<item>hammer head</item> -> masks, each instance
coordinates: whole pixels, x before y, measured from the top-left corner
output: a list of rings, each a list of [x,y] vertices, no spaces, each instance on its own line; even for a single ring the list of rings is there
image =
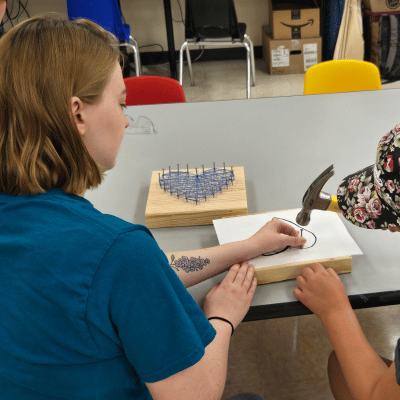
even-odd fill
[[[311,211],[315,209],[326,210],[329,206],[331,202],[331,195],[328,194],[321,191],[322,188],[329,178],[331,178],[334,174],[334,165],[331,165],[316,178],[309,187],[303,197],[302,205],[302,209],[298,214],[296,218],[296,222],[301,226],[305,226],[309,224],[310,220]]]

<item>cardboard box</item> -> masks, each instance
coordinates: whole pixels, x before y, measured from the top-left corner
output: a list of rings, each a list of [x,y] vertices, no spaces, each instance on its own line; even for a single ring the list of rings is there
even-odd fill
[[[269,26],[262,26],[263,57],[268,71],[271,75],[292,74],[296,74],[305,73],[308,68],[322,61],[321,56],[322,42],[321,37],[301,39],[273,39],[270,30]]]
[[[297,39],[319,37],[320,35],[320,10],[315,0],[302,0],[289,2],[291,0],[269,0],[270,8],[269,12],[270,18],[270,25],[272,29],[272,37],[275,39]]]
[[[363,0],[363,4],[365,8],[365,9],[369,10],[373,12],[396,11],[400,11],[400,0]]]

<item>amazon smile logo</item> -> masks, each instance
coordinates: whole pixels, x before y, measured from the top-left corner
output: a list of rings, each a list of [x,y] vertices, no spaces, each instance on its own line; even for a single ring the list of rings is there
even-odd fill
[[[281,22],[279,22],[283,25],[292,29],[299,29],[304,27],[308,25],[312,26],[314,21],[313,19],[309,19],[307,23],[300,25],[292,25]]]

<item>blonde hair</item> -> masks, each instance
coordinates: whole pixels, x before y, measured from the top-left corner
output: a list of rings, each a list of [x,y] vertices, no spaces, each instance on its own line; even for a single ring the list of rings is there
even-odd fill
[[[34,17],[14,27],[0,39],[0,191],[15,195],[31,195],[46,192],[56,187],[67,193],[81,194],[88,189],[97,187],[103,179],[101,168],[90,155],[73,120],[70,102],[73,96],[80,98],[84,103],[93,104],[99,100],[117,61],[121,61],[121,54],[118,48],[118,40],[110,33],[88,20],[69,21],[56,14],[48,14]]]

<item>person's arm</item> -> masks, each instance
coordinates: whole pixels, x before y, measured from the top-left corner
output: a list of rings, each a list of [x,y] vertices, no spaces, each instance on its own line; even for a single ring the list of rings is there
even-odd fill
[[[232,330],[230,324],[224,321],[213,319],[210,322],[218,333],[212,342],[206,347],[204,355],[198,363],[161,381],[146,384],[154,400],[220,400],[224,389],[227,371],[228,351]],[[257,284],[254,274],[254,267],[244,262],[241,266],[237,264],[232,266],[228,273],[221,283],[215,286],[207,295],[204,302],[204,312],[207,317],[222,317],[231,322],[235,328],[239,325],[249,309],[251,300],[255,292]]]
[[[229,243],[205,249],[177,252],[166,253],[170,266],[174,269],[180,279],[187,288],[225,271],[234,264],[249,260],[259,256],[264,253],[279,249],[288,246],[297,247],[305,244],[306,239],[299,236],[299,232],[289,225],[279,220],[271,220],[266,224],[255,234],[248,239],[241,241]]]
[[[344,287],[337,273],[332,269],[326,269],[320,264],[312,264],[311,267],[305,268],[297,279],[298,286],[293,292],[296,298],[306,306],[321,319],[326,328],[342,370],[351,391],[357,400],[391,400],[400,399],[400,387],[396,382],[394,362],[389,368],[371,346],[364,335],[349,301]]]
[[[203,358],[196,364],[184,370],[161,381],[146,384],[154,400],[220,400],[224,389],[227,371],[227,366],[228,352],[231,334],[231,328],[227,323],[217,320],[212,320],[211,322],[216,330],[217,334],[212,343],[207,346]]]

